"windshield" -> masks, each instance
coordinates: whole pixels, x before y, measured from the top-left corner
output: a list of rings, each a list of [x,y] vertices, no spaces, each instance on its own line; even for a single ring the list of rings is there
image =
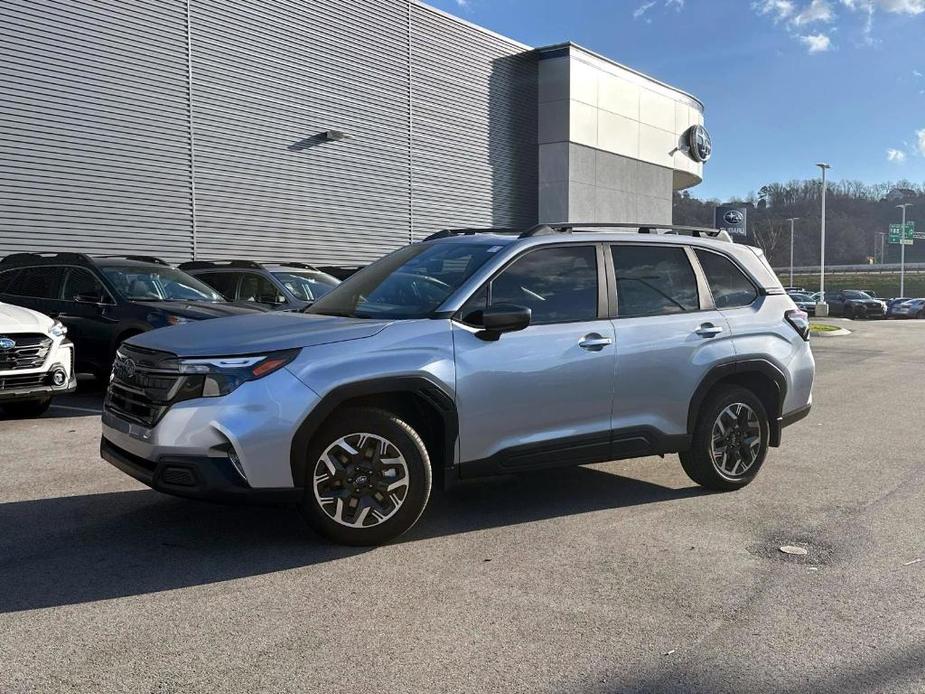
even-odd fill
[[[305,301],[314,301],[327,294],[340,283],[337,279],[325,273],[318,271],[280,271],[272,273],[295,298]]]
[[[844,292],[845,296],[850,299],[855,299],[868,300],[873,298],[866,293],[861,291],[853,290],[848,290]]]
[[[104,274],[123,298],[133,301],[189,301],[226,302],[221,296],[205,284],[182,271],[167,267],[127,266],[106,266],[101,268]]]
[[[382,318],[405,319],[425,317],[437,308],[502,246],[482,244],[441,243],[437,244],[418,244],[407,246],[385,257],[350,277],[312,306],[307,312],[362,318]]]
[[[808,302],[812,301],[812,297],[806,294],[800,293],[791,293],[790,296],[794,301]]]

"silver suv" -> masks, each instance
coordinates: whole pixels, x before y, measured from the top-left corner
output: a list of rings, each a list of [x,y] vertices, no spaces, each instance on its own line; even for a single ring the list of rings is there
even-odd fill
[[[795,307],[758,249],[732,244],[712,230],[621,225],[554,225],[515,233],[498,230],[448,230],[394,252],[351,277],[303,313],[277,313],[227,318],[151,331],[129,339],[119,350],[103,412],[102,456],[121,470],[160,491],[182,496],[227,500],[248,497],[297,502],[313,528],[335,542],[363,545],[385,542],[413,526],[426,506],[434,477],[446,485],[471,477],[678,452],[685,472],[697,483],[714,490],[735,490],[754,480],[770,447],[780,445],[782,429],[809,413],[814,372],[807,315]]]

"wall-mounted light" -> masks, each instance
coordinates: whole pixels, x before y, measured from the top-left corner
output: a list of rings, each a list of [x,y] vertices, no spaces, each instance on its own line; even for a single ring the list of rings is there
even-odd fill
[[[342,131],[336,130],[327,130],[305,138],[288,146],[287,150],[294,151],[300,151],[321,145],[327,143],[353,140],[352,136]]]

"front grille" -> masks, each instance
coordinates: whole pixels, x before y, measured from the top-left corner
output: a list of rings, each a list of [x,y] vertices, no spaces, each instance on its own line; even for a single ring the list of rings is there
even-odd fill
[[[157,424],[170,407],[177,402],[199,396],[202,391],[202,376],[183,375],[178,372],[176,355],[124,345],[118,351],[113,367],[112,375],[104,406],[108,410],[125,419],[151,427]]]
[[[41,367],[45,361],[53,341],[51,337],[41,334],[33,334],[0,334],[0,338],[8,338],[14,342],[16,346],[6,349],[0,349],[0,371],[28,369]]]
[[[47,384],[48,380],[48,374],[44,373],[36,374],[10,375],[0,375],[0,391],[5,390],[12,390],[42,386]]]

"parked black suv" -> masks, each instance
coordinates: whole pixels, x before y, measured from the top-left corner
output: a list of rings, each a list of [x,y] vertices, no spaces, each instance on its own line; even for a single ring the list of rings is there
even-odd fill
[[[107,381],[117,347],[126,338],[152,329],[204,319],[263,311],[259,306],[247,307],[232,305],[205,284],[159,259],[147,256],[117,256],[93,257],[78,253],[18,253],[0,260],[0,300],[41,312],[61,321],[68,328],[68,337],[75,343],[77,371],[92,372]]]
[[[851,318],[860,318],[883,317],[886,312],[886,305],[884,301],[876,299],[866,292],[859,290],[846,289],[837,291],[830,294],[827,292],[826,300],[829,306],[830,315]]]
[[[247,260],[226,260],[222,261],[194,261],[183,263],[178,267],[209,285],[230,301],[262,305],[272,310],[297,311],[307,307],[339,284],[339,280],[308,264],[296,262],[263,263]]]

